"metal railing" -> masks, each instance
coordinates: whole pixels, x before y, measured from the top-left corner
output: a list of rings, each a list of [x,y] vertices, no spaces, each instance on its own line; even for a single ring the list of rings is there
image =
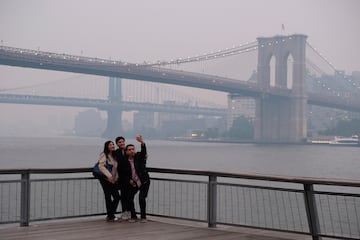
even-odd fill
[[[206,171],[198,171],[175,169],[149,168],[152,177],[147,203],[147,211],[149,215],[207,222],[209,227],[214,227],[218,224],[264,229],[311,235],[313,239],[320,239],[324,237],[343,239],[360,239],[360,181],[350,181],[329,179],[297,178],[267,175],[247,174],[236,174]],[[14,223],[19,222],[21,226],[27,226],[33,221],[101,215],[105,215],[105,207],[103,193],[99,183],[90,174],[91,168],[47,169],[0,170],[0,224]],[[135,207],[139,209],[138,202]]]

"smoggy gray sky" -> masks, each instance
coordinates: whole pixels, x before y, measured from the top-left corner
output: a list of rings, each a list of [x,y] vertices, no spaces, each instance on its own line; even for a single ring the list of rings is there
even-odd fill
[[[360,69],[360,1],[356,0],[214,0],[183,0],[179,1],[159,0],[146,1],[142,0],[132,1],[110,0],[70,0],[53,1],[43,0],[0,0],[0,38],[3,45],[14,47],[104,58],[117,59],[132,62],[167,60],[210,52],[255,40],[259,37],[268,37],[280,34],[284,35],[297,33],[308,35],[308,42],[315,47],[338,69],[345,70],[347,74]],[[0,89],[24,85],[24,81],[30,81],[32,77],[42,80],[57,77],[54,73],[36,71],[0,66]],[[0,123],[0,135],[2,130],[18,120],[19,112],[29,111],[24,106],[0,104],[2,119]],[[31,106],[36,115],[41,115],[43,107]],[[71,120],[64,120],[66,125],[71,125]],[[57,109],[53,118],[57,118],[58,112],[62,110]],[[40,122],[42,117],[34,120]]]

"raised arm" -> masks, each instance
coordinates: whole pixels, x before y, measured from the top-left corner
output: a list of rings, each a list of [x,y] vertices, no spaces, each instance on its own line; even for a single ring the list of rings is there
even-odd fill
[[[141,152],[139,152],[141,159],[144,159],[142,160],[146,161],[147,155],[146,145],[142,136],[142,134],[141,136],[140,134],[136,136],[136,140],[141,144]]]

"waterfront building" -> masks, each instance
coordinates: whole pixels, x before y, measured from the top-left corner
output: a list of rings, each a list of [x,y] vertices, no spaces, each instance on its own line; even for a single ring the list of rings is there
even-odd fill
[[[228,131],[231,127],[235,119],[240,117],[243,116],[250,120],[252,122],[254,121],[255,117],[255,99],[249,97],[245,97],[238,94],[228,94],[228,104],[227,125],[227,129]]]

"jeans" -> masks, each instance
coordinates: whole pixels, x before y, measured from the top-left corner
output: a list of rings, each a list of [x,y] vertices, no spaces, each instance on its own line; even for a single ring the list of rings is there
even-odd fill
[[[114,219],[115,218],[115,214],[120,200],[120,194],[119,194],[117,185],[111,183],[106,180],[103,179],[99,179],[99,180],[104,192],[106,208],[107,213],[107,217],[110,219]]]

